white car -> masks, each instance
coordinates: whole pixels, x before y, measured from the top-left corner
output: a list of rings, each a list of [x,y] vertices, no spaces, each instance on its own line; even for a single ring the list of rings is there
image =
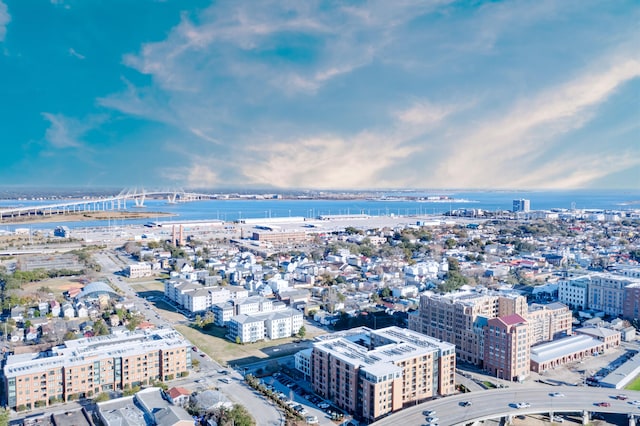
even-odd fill
[[[564,418],[563,418],[559,416],[555,416],[552,418],[552,422],[558,423],[562,423],[564,422]]]
[[[640,406],[640,400],[632,400],[634,401],[629,401],[629,403],[633,405]]]
[[[559,392],[555,392],[551,393],[551,396],[554,397],[564,397],[565,395],[563,393]]]
[[[527,402],[518,402],[520,403],[516,403],[516,408],[520,409],[521,408],[527,408],[531,407],[531,404]]]

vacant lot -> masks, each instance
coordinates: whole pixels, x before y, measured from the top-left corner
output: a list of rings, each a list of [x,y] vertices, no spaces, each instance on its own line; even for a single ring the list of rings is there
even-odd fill
[[[164,293],[164,284],[161,278],[156,279],[148,277],[145,278],[125,279],[136,292],[157,291]]]
[[[35,282],[23,283],[20,289],[12,290],[18,297],[33,296],[39,294],[45,298],[50,292],[54,298],[60,298],[64,292],[72,288],[82,288],[86,285],[82,282],[87,280],[76,277],[63,277],[59,278],[53,278]]]
[[[297,339],[291,338],[280,339],[276,341],[265,341],[242,345],[228,340],[224,338],[225,329],[218,327],[213,327],[209,326],[206,330],[202,330],[182,325],[176,325],[175,328],[208,355],[222,365],[226,365],[233,360],[233,364],[242,365],[266,360],[270,358],[278,358],[284,356],[291,355],[297,352],[302,348],[303,344],[294,342]]]

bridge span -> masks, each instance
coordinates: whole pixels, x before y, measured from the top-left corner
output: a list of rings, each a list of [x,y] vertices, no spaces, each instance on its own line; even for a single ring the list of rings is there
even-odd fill
[[[136,189],[125,189],[117,195],[113,196],[91,198],[87,197],[53,203],[24,206],[12,207],[0,209],[0,221],[7,219],[23,216],[46,216],[79,212],[103,211],[126,210],[131,207],[145,207],[144,203],[147,197],[152,198],[166,198],[168,203],[188,202],[202,200],[215,199],[216,195],[200,193],[187,192],[183,190],[171,191],[148,191]]]
[[[613,389],[584,387],[534,387],[514,385],[510,388],[481,391],[477,391],[440,398],[407,408],[390,415],[372,424],[376,426],[419,425],[426,423],[425,410],[435,410],[438,424],[450,426],[463,426],[490,419],[505,419],[507,425],[513,417],[520,415],[535,414],[547,415],[551,418],[562,413],[578,413],[583,419],[583,424],[588,424],[591,414],[596,412],[622,414],[628,416],[628,426],[636,426],[640,416],[640,406],[631,403],[640,400],[640,391],[621,391]],[[526,402],[531,405],[526,408],[516,408],[518,402]],[[615,397],[623,393],[627,396],[628,400],[620,400]],[[565,396],[553,396],[554,392],[560,392]],[[471,403],[463,405],[463,401]],[[599,403],[606,403],[599,407]]]

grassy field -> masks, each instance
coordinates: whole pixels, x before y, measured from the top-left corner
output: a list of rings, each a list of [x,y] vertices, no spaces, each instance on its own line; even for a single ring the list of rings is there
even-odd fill
[[[210,327],[206,330],[197,329],[182,325],[175,325],[175,328],[189,340],[194,343],[205,353],[222,365],[226,365],[230,363],[241,365],[265,360],[270,358],[269,352],[273,353],[275,348],[278,357],[290,355],[301,349],[292,345],[287,345],[294,342],[294,338],[279,339],[278,341],[265,341],[242,345],[232,342],[224,338],[225,329],[217,327]]]
[[[72,288],[81,288],[85,286],[78,277],[62,277],[60,278],[53,278],[35,282],[24,283],[19,289],[14,290],[16,295],[21,296],[34,296],[38,295],[44,297],[48,296],[48,293],[52,293],[55,298],[61,297],[64,292]],[[41,289],[45,291],[40,291]]]
[[[159,291],[164,293],[164,283],[160,279],[156,279],[148,277],[145,278],[127,279],[126,280],[136,292],[153,291]]]
[[[639,374],[628,386],[627,384],[626,389],[640,391],[640,376]]]

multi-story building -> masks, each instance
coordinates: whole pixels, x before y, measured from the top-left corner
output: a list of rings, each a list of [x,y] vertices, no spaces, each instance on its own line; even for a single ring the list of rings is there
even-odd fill
[[[126,267],[126,273],[128,277],[133,278],[137,278],[144,277],[152,275],[152,268],[150,263],[144,262],[138,262],[140,263],[131,264]]]
[[[558,299],[560,302],[565,304],[572,309],[579,310],[586,309],[588,306],[588,289],[590,280],[590,276],[581,276],[577,277],[573,277],[563,280],[558,281]]]
[[[588,298],[589,308],[600,311],[612,316],[618,316],[623,314],[624,306],[625,288],[630,285],[635,284],[640,284],[640,279],[611,274],[597,274],[592,276],[588,288]]]
[[[295,363],[295,368],[303,374],[305,380],[310,381],[311,379],[311,356],[313,349],[309,348],[296,352],[294,357]]]
[[[530,200],[528,199],[514,199],[512,205],[512,211],[515,212],[529,212],[530,210]]]
[[[303,317],[302,312],[294,309],[287,308],[285,309],[256,313],[251,315],[241,314],[237,315],[231,318],[228,323],[228,337],[233,341],[241,343],[246,343],[255,342],[267,338],[273,340],[292,336],[298,332],[303,324]]]
[[[253,232],[252,239],[258,241],[266,242],[276,244],[276,245],[281,244],[293,243],[306,241],[308,237],[305,231],[261,231],[259,232]]]
[[[191,281],[184,279],[174,279],[165,281],[164,295],[176,304],[193,313],[203,312],[209,309],[214,305],[226,302],[230,300],[235,300],[246,299],[248,296],[248,291],[242,287],[232,286],[204,285],[196,281]]]
[[[454,344],[456,348],[458,359],[467,362],[477,365],[481,365],[485,355],[484,346],[484,329],[487,319],[514,314],[518,314],[525,317],[528,309],[525,297],[514,293],[465,291],[442,295],[430,294],[422,295],[420,299],[420,307],[417,315],[409,315],[409,328],[435,338]]]
[[[530,348],[527,321],[521,316],[517,314],[503,316],[489,319],[485,328],[484,351],[484,369],[499,378],[512,381],[521,381],[529,375],[530,367]]]
[[[529,340],[531,345],[567,336],[572,334],[572,324],[573,318],[572,313],[567,306],[561,303],[556,302],[548,304],[532,304],[529,308],[526,318],[529,325]]]
[[[266,339],[265,338],[265,329],[264,320],[255,316],[250,316],[243,314],[232,317],[228,324],[228,337],[233,341],[240,343],[252,343]]]
[[[623,317],[630,320],[636,319],[640,318],[640,284],[632,284],[625,287],[624,293],[623,312]]]
[[[189,311],[194,313],[197,312],[203,312],[207,310],[212,306],[216,304],[225,302],[230,299],[230,291],[225,287],[214,286],[212,287],[197,289],[195,291],[185,292],[183,299],[183,307]]]
[[[369,422],[374,421],[388,414],[437,395],[448,395],[455,392],[455,346],[416,332],[396,327],[390,327],[378,330],[361,328],[330,336],[314,343],[311,355],[311,383],[315,392],[331,401],[357,418]]]
[[[104,391],[120,390],[138,385],[147,384],[157,380],[170,380],[187,371],[191,366],[191,356],[190,343],[181,335],[173,329],[161,329],[152,331],[139,331],[118,335],[101,336],[68,341],[44,352],[15,355],[8,355],[3,370],[3,377],[7,406],[14,409],[19,408],[31,409],[40,406],[47,406],[54,403],[68,401],[83,397],[90,397]]]

